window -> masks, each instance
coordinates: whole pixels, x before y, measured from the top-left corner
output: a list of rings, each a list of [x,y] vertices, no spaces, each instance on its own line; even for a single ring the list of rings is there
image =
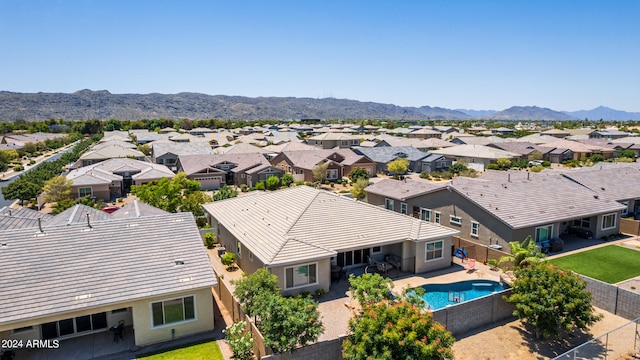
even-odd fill
[[[461,225],[461,217],[456,216],[452,215],[450,217],[450,223],[458,225]]]
[[[376,246],[372,248],[371,252],[374,253],[379,253],[381,252],[381,248],[380,246]]]
[[[287,289],[310,285],[317,283],[317,263],[293,267],[285,268],[285,288]]]
[[[420,208],[420,219],[429,222],[431,221],[431,215],[432,211],[430,209]]]
[[[602,220],[602,228],[600,229],[605,230],[612,229],[616,227],[616,213],[612,213],[610,214],[603,215]]]
[[[241,257],[242,255],[242,246],[241,242],[238,241],[237,244],[237,253],[238,257]]]
[[[182,298],[178,298],[151,303],[152,317],[152,321],[153,327],[195,319],[195,304],[194,295]]]
[[[394,200],[390,199],[385,199],[385,208],[389,210],[394,210]]]
[[[438,224],[442,223],[441,222],[441,213],[439,212],[434,212],[434,222]]]
[[[573,221],[573,226],[585,228],[590,228],[590,218],[584,218],[582,219],[578,219]]]
[[[344,140],[341,142],[342,146],[349,146],[349,142],[348,140]]]
[[[471,229],[471,236],[476,237],[480,236],[479,235],[479,228],[480,224],[478,222],[472,221],[471,224],[472,224]]]
[[[330,180],[337,179],[338,177],[338,169],[328,169],[326,178]]]
[[[407,212],[407,204],[405,203],[401,203],[401,214],[405,214],[406,216]]]
[[[430,242],[425,244],[425,261],[428,261],[435,260],[443,258],[443,241],[437,241],[433,242]]]
[[[252,252],[248,251],[248,256],[249,260],[253,261],[253,256]]]
[[[81,332],[98,330],[107,328],[107,317],[106,312],[99,313],[61,320],[42,324],[41,325],[42,338],[45,340],[52,339]]]
[[[544,225],[546,226],[537,227],[535,230],[535,239],[536,243],[540,243],[541,242],[550,240],[552,236],[553,230],[553,225]]]
[[[82,198],[88,196],[92,196],[92,188],[90,187],[85,187],[83,188],[78,188],[78,194],[80,198]]]
[[[115,309],[111,311],[111,314],[125,313],[128,312],[128,308],[121,308],[119,309]]]
[[[629,201],[620,201],[621,204],[625,206],[626,207],[622,210],[621,215],[624,216],[628,215],[628,211]]]
[[[26,326],[28,327],[23,327],[17,328],[12,330],[12,334],[16,334],[21,333],[32,331],[34,330],[33,326]]]

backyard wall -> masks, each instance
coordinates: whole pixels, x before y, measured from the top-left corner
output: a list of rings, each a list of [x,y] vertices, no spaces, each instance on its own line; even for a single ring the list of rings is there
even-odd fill
[[[614,314],[625,318],[629,320],[634,320],[640,316],[640,294],[619,287],[615,285],[610,284],[578,274],[587,282],[586,289],[592,293],[592,304],[599,308]]]
[[[270,360],[291,360],[295,359],[314,360],[342,360],[342,342],[347,337],[343,336],[338,338],[317,343],[296,349],[293,353],[275,354],[262,357],[263,360],[267,359]]]
[[[498,260],[504,256],[510,256],[510,253],[499,250],[494,249],[484,245],[482,245],[472,241],[463,239],[459,237],[453,236],[452,238],[453,244],[456,249],[461,248],[465,250],[469,258],[473,258],[482,263],[490,259]]]
[[[444,308],[433,312],[434,319],[445,326],[446,329],[456,336],[477,328],[483,326],[505,319],[514,318],[513,314],[514,306],[506,302],[502,297],[511,295],[511,290],[508,289],[501,292],[495,293],[491,295]]]
[[[638,220],[620,218],[620,232],[627,234],[633,235],[637,236],[640,235],[640,221]]]

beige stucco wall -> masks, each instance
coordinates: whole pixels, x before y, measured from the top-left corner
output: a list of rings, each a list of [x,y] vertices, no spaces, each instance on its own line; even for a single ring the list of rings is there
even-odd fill
[[[74,198],[79,199],[78,188],[88,188],[88,187],[92,188],[92,193],[96,198],[106,200],[110,200],[111,195],[110,191],[109,184],[102,184],[100,185],[83,185],[79,186],[73,185],[71,187],[71,194]]]
[[[141,346],[164,341],[172,340],[172,329],[175,329],[175,338],[183,337],[189,335],[213,330],[214,326],[213,299],[211,288],[205,288],[197,290],[172,295],[168,295],[141,300],[132,303],[134,328],[135,332],[135,342],[137,346]],[[154,328],[152,327],[151,312],[151,303],[153,302],[188,296],[195,295],[196,312],[195,313],[196,319],[180,323],[169,324]]]
[[[446,238],[412,243],[415,247],[415,272],[418,273],[440,269],[451,265],[452,257],[451,259],[452,254],[451,249],[452,241],[450,237]],[[443,255],[441,259],[425,261],[426,243],[443,240]]]
[[[331,266],[329,258],[328,258],[284,266],[272,267],[268,269],[272,274],[277,275],[280,288],[283,289],[282,294],[283,296],[294,295],[304,292],[312,293],[321,288],[327,291],[329,291],[331,283]],[[317,263],[317,284],[299,287],[288,290],[284,290],[285,273],[285,268],[293,266],[305,265],[311,263]]]

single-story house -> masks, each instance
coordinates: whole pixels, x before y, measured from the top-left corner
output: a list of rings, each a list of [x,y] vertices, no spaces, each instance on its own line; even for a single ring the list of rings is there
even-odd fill
[[[4,340],[53,340],[60,341],[60,351],[64,351],[64,340],[100,333],[109,338],[110,327],[123,323],[137,347],[210,331],[214,329],[213,299],[211,289],[217,283],[192,213],[167,214],[160,215],[98,220],[53,223],[49,221],[4,231],[0,235],[0,266],[3,270],[0,285],[2,292],[0,299],[0,337]]]
[[[117,158],[104,161],[77,169],[71,170],[66,176],[67,179],[72,180],[71,195],[75,198],[82,198],[86,196],[94,197],[108,201],[115,198],[125,196],[130,190],[131,185],[140,185],[160,179],[164,177],[168,178],[172,178],[176,175],[166,166],[127,158]]]
[[[252,187],[272,176],[281,178],[284,172],[282,170],[272,166],[266,158],[261,153],[229,153],[210,155],[184,155],[179,157],[176,166],[179,171],[185,173],[188,178],[200,182],[202,190],[217,190],[224,184],[239,186],[243,184]]]
[[[388,179],[366,187],[368,202],[373,205],[384,206],[395,211],[408,213],[427,221],[444,225],[460,231],[460,237],[486,246],[493,245],[509,250],[508,242],[524,240],[528,236],[532,236],[538,244],[557,239],[572,226],[587,228],[597,238],[618,233],[620,214],[626,207],[610,197],[594,191],[556,174],[528,173],[520,172],[520,177],[505,173],[503,181],[459,177],[445,184],[424,185],[422,179],[403,182]]]
[[[376,172],[381,173],[387,172],[387,164],[392,161],[399,158],[406,158],[409,162],[409,170],[413,172],[419,173],[423,171],[429,171],[444,170],[450,167],[453,162],[446,157],[430,152],[423,152],[411,146],[391,146],[387,147],[377,147],[373,148],[359,147],[353,148],[354,152],[365,156],[376,163]]]
[[[376,166],[374,162],[365,156],[348,149],[322,150],[285,151],[279,154],[271,160],[273,166],[293,175],[295,181],[314,182],[313,168],[322,163],[329,162],[326,179],[332,181],[341,179],[347,176],[354,168],[359,167],[364,169],[368,172],[370,176],[375,176],[375,172]]]
[[[502,150],[482,145],[460,145],[458,146],[443,149],[433,150],[431,153],[443,155],[449,159],[458,162],[465,162],[471,167],[477,170],[482,170],[492,163],[496,163],[499,158],[506,158],[512,160],[516,160],[520,158],[520,154]]]
[[[459,233],[455,230],[395,213],[379,207],[306,186],[297,186],[272,192],[253,192],[243,196],[205,204],[204,208],[209,222],[225,249],[237,255],[236,262],[247,275],[264,267],[278,278],[283,295],[293,295],[303,292],[312,292],[318,289],[329,290],[333,272],[348,268],[367,265],[368,258],[381,260],[394,258],[395,265],[405,272],[419,273],[451,266],[452,236]]]
[[[307,144],[323,149],[344,148],[348,148],[359,145],[360,141],[360,137],[356,135],[352,135],[348,133],[340,132],[329,132],[311,137],[307,140]]]
[[[146,157],[145,154],[138,150],[129,146],[122,146],[111,143],[104,143],[109,145],[100,145],[97,149],[93,149],[83,154],[73,166],[75,169],[99,163],[110,159],[125,158],[135,159],[137,160],[144,161]]]
[[[179,156],[184,155],[205,155],[212,154],[213,150],[207,142],[196,142],[178,143],[167,140],[161,140],[150,143],[152,151],[151,154],[152,161],[157,164],[165,165],[175,172],[178,172],[176,165]]]

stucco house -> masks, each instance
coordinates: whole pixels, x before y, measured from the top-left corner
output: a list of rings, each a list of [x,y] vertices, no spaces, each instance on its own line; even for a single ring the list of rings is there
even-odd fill
[[[311,292],[321,288],[326,290],[330,288],[332,271],[366,265],[369,257],[382,261],[388,256],[397,259],[396,265],[404,272],[418,273],[450,266],[451,258],[452,236],[457,235],[458,231],[435,224],[404,216],[388,210],[307,186],[297,186],[291,188],[269,192],[253,192],[243,196],[205,204],[204,208],[209,222],[224,247],[237,255],[237,263],[245,273],[250,274],[261,268],[265,268],[277,276],[283,295],[292,295],[302,292]]]
[[[62,350],[67,339],[102,333],[109,338],[109,328],[124,321],[128,337],[134,337],[136,347],[214,330],[212,287],[217,283],[193,216],[189,213],[163,214],[158,215],[73,221],[65,214],[63,221],[31,223],[22,228],[6,229],[0,233],[0,262],[3,272],[0,282],[2,293],[0,297],[0,337],[4,340],[59,340]]]
[[[358,154],[350,149],[345,149],[323,150],[316,150],[285,151],[275,156],[271,161],[274,167],[293,175],[295,181],[314,182],[313,169],[319,164],[328,162],[328,166],[326,180],[335,181],[347,176],[354,168],[359,167],[364,169],[368,172],[370,176],[375,176],[375,163],[364,155]]]
[[[72,180],[71,191],[71,195],[75,198],[81,198],[87,196],[94,197],[108,201],[115,198],[125,196],[130,190],[131,185],[140,185],[160,179],[164,177],[172,179],[175,175],[170,169],[165,166],[127,158],[117,158],[104,161],[77,169],[71,170],[66,176],[67,179]]]
[[[452,161],[444,156],[430,152],[423,152],[411,146],[390,146],[388,147],[378,147],[374,148],[358,147],[353,149],[356,153],[366,156],[376,163],[376,172],[381,173],[387,172],[387,164],[392,161],[399,158],[406,158],[409,162],[409,170],[415,172],[445,170],[451,166]]]
[[[340,132],[329,132],[310,137],[307,141],[308,144],[322,149],[344,148],[348,148],[356,146],[360,143],[360,137],[356,135],[352,135],[348,133]]]
[[[426,221],[440,224],[460,231],[460,237],[486,246],[496,245],[510,251],[509,242],[520,241],[531,235],[539,244],[557,239],[573,225],[590,230],[596,238],[618,233],[620,213],[626,207],[605,194],[591,190],[559,175],[532,174],[520,172],[520,176],[511,176],[504,174],[502,179],[476,179],[459,177],[445,184],[427,182],[420,180],[411,180],[404,182],[393,180],[384,180],[366,188],[368,202],[417,217]]]

